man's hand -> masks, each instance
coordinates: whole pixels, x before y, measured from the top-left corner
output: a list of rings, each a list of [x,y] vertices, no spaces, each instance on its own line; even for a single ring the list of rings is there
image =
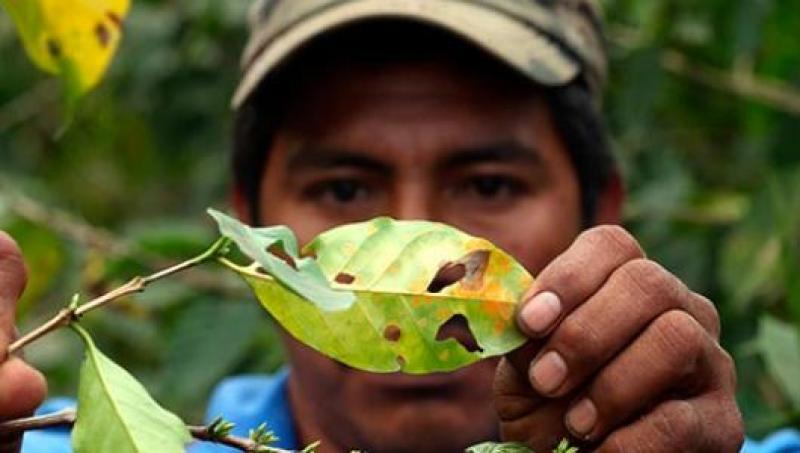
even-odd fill
[[[604,225],[583,233],[572,246],[544,269],[526,295],[517,317],[520,326],[533,340],[501,361],[495,380],[495,400],[504,439],[527,442],[538,451],[548,451],[563,437],[573,437],[600,451],[682,451],[737,452],[743,440],[743,424],[735,399],[735,371],[731,357],[718,345],[719,317],[713,305],[704,297],[689,290],[681,281],[652,261],[647,260],[637,242],[622,228]]]
[[[15,337],[15,329],[14,324],[17,300],[22,293],[26,282],[26,272],[20,251],[12,239],[0,230],[0,421],[30,415],[46,396],[46,384],[42,375],[18,357],[6,355],[8,346]],[[0,438],[0,453],[19,451],[21,435],[13,438]]]

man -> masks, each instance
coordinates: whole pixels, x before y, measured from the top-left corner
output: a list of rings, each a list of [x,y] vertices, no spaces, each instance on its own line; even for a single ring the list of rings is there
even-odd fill
[[[645,256],[634,238],[618,226],[624,189],[604,137],[598,111],[605,68],[599,13],[592,2],[580,0],[275,0],[256,3],[252,15],[252,36],[244,55],[244,78],[235,95],[234,207],[241,218],[255,224],[287,224],[304,243],[328,227],[381,215],[442,221],[491,240],[512,254],[538,278],[522,300],[516,321],[531,342],[498,361],[484,361],[454,373],[418,377],[362,373],[334,362],[284,335],[290,367],[278,376],[233,378],[223,383],[212,397],[208,416],[222,415],[236,423],[239,434],[266,420],[289,449],[320,439],[323,451],[457,451],[480,441],[499,438],[527,442],[538,451],[549,451],[563,436],[600,451],[738,451],[744,438],[741,418],[734,399],[735,375],[732,360],[718,344],[719,320],[713,305]],[[0,369],[0,418],[11,418],[29,413],[44,397],[43,378],[17,358],[6,358]],[[3,351],[12,334],[13,306],[24,285],[19,256],[6,237],[0,240],[0,317]],[[38,441],[32,437],[25,448],[33,452]]]

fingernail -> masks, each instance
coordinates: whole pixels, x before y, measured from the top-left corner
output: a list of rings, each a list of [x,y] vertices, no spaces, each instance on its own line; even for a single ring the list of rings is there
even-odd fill
[[[520,316],[525,326],[532,332],[536,334],[542,334],[546,332],[561,314],[562,306],[559,298],[554,292],[546,291],[538,294],[531,299],[521,310]]]
[[[593,429],[597,422],[597,410],[591,399],[584,398],[570,409],[565,418],[566,424],[571,433],[578,437],[585,438]]]
[[[541,393],[548,394],[559,388],[567,376],[567,366],[561,355],[554,351],[550,351],[539,358],[531,367],[529,374],[534,387]]]

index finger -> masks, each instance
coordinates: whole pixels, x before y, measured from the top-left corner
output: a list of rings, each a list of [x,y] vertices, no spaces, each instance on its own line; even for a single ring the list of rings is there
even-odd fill
[[[0,353],[0,359],[4,356],[7,342],[12,338],[17,302],[26,284],[27,274],[21,252],[18,246],[7,233],[0,231],[0,345],[2,349]]]
[[[587,230],[580,235],[569,248],[555,259],[540,273],[535,282],[526,293],[519,309],[517,319],[520,328],[530,336],[536,338],[544,336],[565,316],[600,289],[614,271],[627,262],[645,256],[644,252],[635,239],[621,227],[613,225],[604,225]]]

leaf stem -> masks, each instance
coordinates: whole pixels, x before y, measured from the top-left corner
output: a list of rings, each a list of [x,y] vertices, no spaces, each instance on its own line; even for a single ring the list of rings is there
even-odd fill
[[[10,355],[36,340],[59,328],[74,323],[84,314],[125,296],[142,291],[151,283],[185,270],[222,255],[226,252],[230,240],[223,236],[205,251],[197,256],[145,277],[137,276],[121,286],[84,304],[76,306],[72,304],[68,307],[61,310],[51,319],[9,345],[7,353]]]
[[[0,423],[0,436],[19,433],[24,431],[41,429],[59,427],[68,427],[74,425],[76,418],[76,412],[72,409],[66,409],[61,411],[49,414],[10,420]]]
[[[19,433],[32,430],[61,427],[72,427],[76,421],[77,415],[75,409],[67,409],[55,413],[12,420],[0,423],[0,436]],[[249,453],[261,452],[270,453],[291,453],[291,451],[278,448],[260,445],[251,439],[229,435],[219,436],[214,434],[209,426],[186,426],[194,439],[222,444]]]
[[[239,265],[228,259],[224,257],[218,257],[216,261],[234,272],[246,274],[251,276],[256,277],[267,279],[274,279],[271,275],[264,273],[260,273],[255,271],[256,264],[255,263],[249,266],[243,266]]]
[[[209,426],[187,426],[192,436],[198,440],[212,442],[222,444],[246,452],[283,453],[288,453],[292,451],[258,444],[251,439],[242,437],[228,435],[224,436],[217,436],[211,433]]]

